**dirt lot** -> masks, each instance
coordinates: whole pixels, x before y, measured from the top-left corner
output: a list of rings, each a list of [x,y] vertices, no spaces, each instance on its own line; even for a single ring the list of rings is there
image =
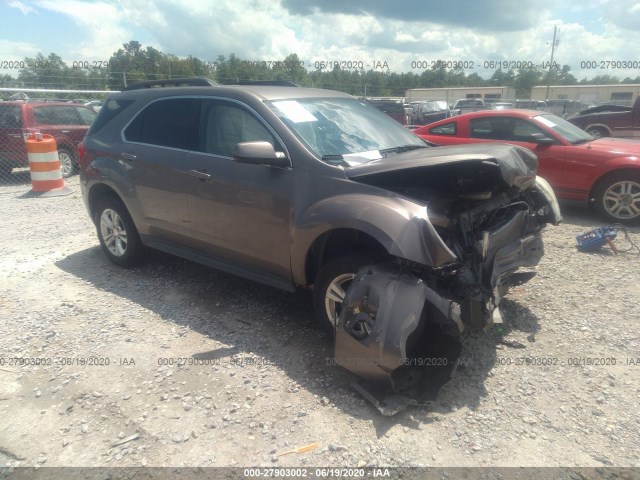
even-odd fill
[[[622,466],[640,466],[640,312],[640,257],[634,254],[613,255],[607,248],[593,255],[575,251],[575,235],[602,224],[585,210],[565,209],[566,223],[545,231],[546,253],[535,279],[512,291],[501,305],[505,325],[490,332],[465,336],[462,368],[442,392],[436,408],[410,408],[394,417],[383,417],[349,387],[353,375],[330,364],[332,346],[312,321],[310,294],[291,295],[163,254],[153,252],[143,266],[128,270],[111,265],[102,253],[80,196],[77,176],[68,181],[74,194],[55,198],[23,198],[29,183],[0,184],[2,224],[0,231],[0,465],[11,466]],[[319,447],[304,454],[276,454],[315,442]],[[630,229],[633,240],[640,245],[639,229]],[[622,237],[615,244],[627,248]]]

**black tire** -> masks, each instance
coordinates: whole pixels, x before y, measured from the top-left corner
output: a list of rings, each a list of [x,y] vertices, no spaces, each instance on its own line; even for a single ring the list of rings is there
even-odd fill
[[[601,216],[611,222],[616,223],[638,223],[640,220],[640,173],[632,172],[618,172],[608,176],[600,182],[595,192],[595,207]]]
[[[138,232],[124,204],[118,199],[114,197],[106,197],[99,202],[95,215],[95,221],[98,237],[102,248],[106,255],[113,263],[127,267],[135,265],[141,260],[144,248],[140,240]]]
[[[329,261],[321,267],[314,284],[313,299],[315,314],[318,321],[323,330],[332,338],[334,338],[337,321],[342,305],[329,295],[329,287],[333,284],[340,287],[342,299],[346,290],[358,271],[364,266],[379,263],[389,258],[387,255],[373,251],[354,252],[355,251]]]
[[[5,180],[9,180],[11,177],[13,166],[9,164],[0,163],[0,181]]]
[[[607,137],[609,136],[609,132],[605,129],[600,127],[587,127],[589,128],[585,131],[594,137],[597,138]]]
[[[58,147],[58,156],[60,161],[61,167],[61,171],[63,178],[67,178],[73,175],[77,168],[77,160],[76,156],[72,151],[65,147]]]

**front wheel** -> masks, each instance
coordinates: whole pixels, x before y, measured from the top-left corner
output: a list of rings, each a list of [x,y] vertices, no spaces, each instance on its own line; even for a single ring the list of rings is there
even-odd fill
[[[322,327],[333,339],[347,290],[358,272],[362,267],[383,261],[386,257],[378,253],[370,251],[366,252],[354,252],[331,260],[322,266],[316,280],[313,293],[315,314]]]
[[[633,172],[620,172],[611,175],[602,182],[598,187],[595,194],[595,207],[607,220],[615,222],[634,223],[640,221],[640,174]]]
[[[101,201],[96,210],[95,222],[100,243],[103,250],[107,256],[112,262],[122,266],[131,266],[136,264],[140,259],[142,253],[143,247],[139,237],[138,232],[125,206],[120,200],[113,197],[107,197]]]
[[[61,171],[63,178],[67,178],[71,176],[74,172],[76,168],[76,160],[74,154],[68,149],[64,147],[60,147],[58,150],[58,156],[61,166]]]

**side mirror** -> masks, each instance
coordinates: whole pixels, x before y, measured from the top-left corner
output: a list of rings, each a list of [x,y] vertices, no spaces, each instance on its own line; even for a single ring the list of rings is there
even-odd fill
[[[266,165],[285,168],[291,166],[290,162],[283,152],[276,152],[274,148],[269,142],[263,141],[254,141],[250,142],[242,142],[235,145],[233,158],[236,162],[240,163],[262,165]]]
[[[533,143],[535,143],[539,145],[552,145],[556,143],[556,141],[552,138],[547,137],[544,135],[540,133],[535,133],[530,135],[529,136],[529,141]]]

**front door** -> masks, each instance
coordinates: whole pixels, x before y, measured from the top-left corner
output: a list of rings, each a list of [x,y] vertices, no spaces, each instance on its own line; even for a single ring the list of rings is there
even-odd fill
[[[292,184],[292,169],[238,163],[233,158],[233,149],[237,143],[249,141],[269,141],[279,152],[283,148],[265,122],[253,111],[243,104],[222,100],[205,99],[202,108],[201,141],[200,152],[192,153],[189,164],[201,176],[194,181],[188,201],[193,236],[211,256],[220,261],[229,262],[227,269],[233,270],[233,265],[245,270],[244,274],[266,283],[282,286],[291,284],[290,263],[290,235]]]

